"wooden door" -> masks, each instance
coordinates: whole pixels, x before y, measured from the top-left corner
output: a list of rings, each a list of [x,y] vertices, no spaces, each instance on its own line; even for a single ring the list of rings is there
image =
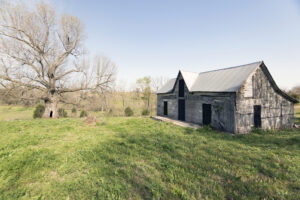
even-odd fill
[[[178,102],[178,120],[185,121],[185,100],[183,99],[179,99]]]
[[[203,125],[210,125],[211,123],[212,112],[211,111],[211,104],[203,104]]]
[[[259,128],[261,127],[261,106],[259,105],[255,105],[254,108],[254,127]]]

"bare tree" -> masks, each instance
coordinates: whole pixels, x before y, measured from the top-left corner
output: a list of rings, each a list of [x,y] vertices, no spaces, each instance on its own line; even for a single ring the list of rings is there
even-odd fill
[[[114,80],[115,70],[115,65],[108,58],[96,58],[92,63],[87,59],[82,59],[83,51],[82,42],[84,38],[84,30],[83,25],[78,18],[67,14],[57,15],[53,7],[47,3],[41,2],[37,3],[34,8],[28,9],[24,3],[14,4],[2,1],[0,9],[0,84],[7,87],[9,86],[21,88],[25,90],[37,90],[40,98],[45,102],[46,109],[43,117],[58,117],[57,110],[57,105],[63,94],[71,92],[90,90],[105,91]]]
[[[156,92],[165,84],[169,81],[169,78],[161,76],[159,77],[151,78],[151,87],[154,92]]]

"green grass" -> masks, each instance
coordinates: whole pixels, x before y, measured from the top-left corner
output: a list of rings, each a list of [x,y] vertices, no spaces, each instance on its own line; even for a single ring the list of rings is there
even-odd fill
[[[253,133],[249,135],[239,135],[235,136],[206,129],[194,130],[152,120],[148,118],[107,118],[96,126],[86,126],[81,119],[33,120],[4,121],[0,122],[0,199],[300,199],[300,130]]]
[[[17,106],[13,105],[13,106],[4,105],[0,105],[0,121],[5,121],[20,120],[24,120],[33,119],[33,112],[35,108],[33,107],[29,107]],[[67,111],[68,115],[68,117],[79,117],[80,113],[81,110],[77,110],[77,111],[74,115],[71,111],[71,109],[64,109]],[[97,117],[102,117],[106,114],[104,112],[94,111],[87,111],[91,114]],[[59,106],[62,107],[63,109],[63,106]]]
[[[31,119],[32,119],[33,115],[33,110],[35,109],[31,107],[15,106],[6,106],[0,105],[0,121],[20,120]]]
[[[296,107],[295,105],[295,111],[294,109],[295,115],[295,123],[300,124],[300,106],[299,103]]]

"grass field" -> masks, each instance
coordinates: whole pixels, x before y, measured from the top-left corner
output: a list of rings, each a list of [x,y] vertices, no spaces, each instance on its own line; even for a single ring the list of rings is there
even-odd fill
[[[61,119],[51,120],[47,119],[31,120],[0,121],[0,199],[265,199],[300,199],[300,130],[273,132],[265,132],[234,136],[217,132],[204,128],[196,131],[145,118],[116,118],[106,118],[95,126],[86,126],[81,119]]]
[[[8,106],[0,105],[0,121],[22,120],[32,119],[33,113],[34,108],[30,107],[14,106]],[[295,123],[300,124],[300,104],[296,104],[294,112],[295,112]],[[104,116],[104,114],[100,112],[90,112],[91,114],[95,116],[100,117]],[[70,109],[66,109],[67,112],[69,117],[74,117],[74,114],[72,114]],[[80,111],[77,111],[76,116],[78,117],[80,113]]]
[[[33,114],[34,108],[32,107],[14,106],[4,105],[0,105],[0,121],[5,121],[20,120],[24,120],[33,119]],[[75,117],[79,117],[80,113],[80,110],[77,111],[76,116],[72,113],[71,114],[71,109],[66,109],[67,112],[69,117]],[[101,117],[104,116],[103,112],[99,112],[98,111],[94,112],[88,112],[91,114],[97,117]]]
[[[16,106],[2,106],[1,104],[0,109],[0,121],[20,120],[31,119],[32,119],[33,113],[34,108],[30,107]]]
[[[300,124],[300,105],[299,103],[296,107],[295,105],[295,111],[294,109],[295,115],[295,123]]]

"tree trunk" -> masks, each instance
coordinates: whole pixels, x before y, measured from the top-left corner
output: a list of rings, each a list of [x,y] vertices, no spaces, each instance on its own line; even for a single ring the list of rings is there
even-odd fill
[[[50,94],[52,95],[48,95],[50,96],[44,100],[45,102],[45,111],[43,115],[43,118],[58,118],[57,105],[59,101],[58,95],[56,94]]]

